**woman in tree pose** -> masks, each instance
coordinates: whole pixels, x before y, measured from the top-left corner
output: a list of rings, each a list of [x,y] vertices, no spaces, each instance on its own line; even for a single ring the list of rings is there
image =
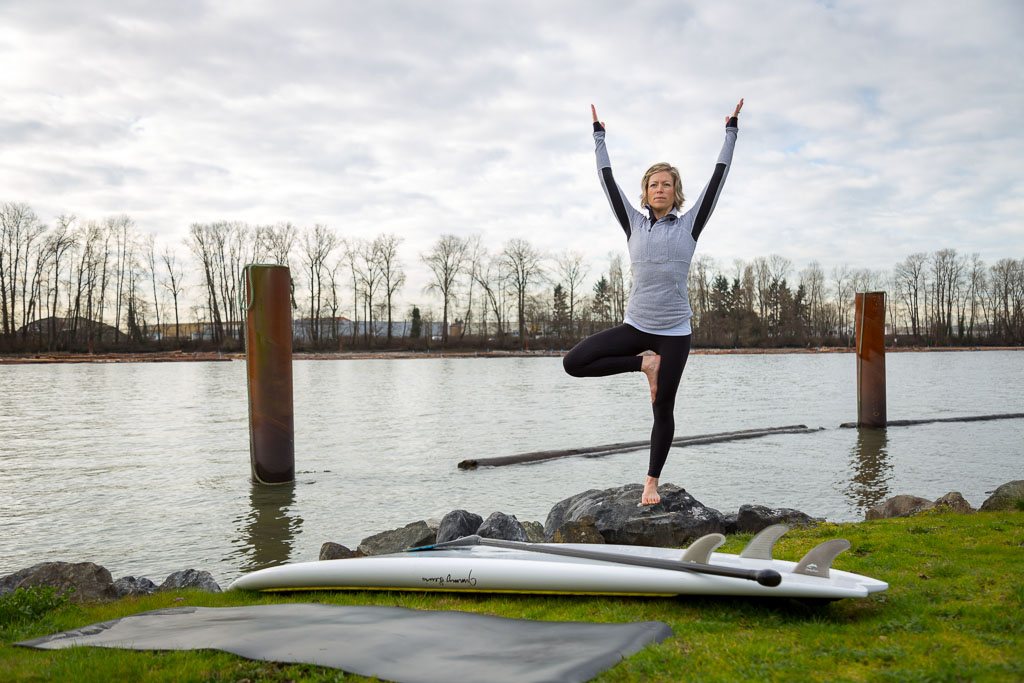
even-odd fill
[[[642,506],[659,503],[658,481],[674,435],[674,404],[677,390],[690,349],[692,312],[687,293],[688,272],[697,241],[714,208],[728,174],[738,130],[738,116],[743,104],[742,98],[731,116],[726,116],[726,135],[712,177],[690,209],[681,214],[684,198],[679,171],[668,163],[656,163],[648,169],[641,182],[641,212],[635,209],[614,180],[605,143],[605,127],[592,107],[597,164],[601,184],[616,219],[626,235],[632,270],[633,282],[623,324],[588,337],[575,346],[564,358],[564,368],[571,376],[596,377],[639,371],[647,376],[654,413],[649,466],[641,501]],[[650,350],[654,355],[637,355]]]

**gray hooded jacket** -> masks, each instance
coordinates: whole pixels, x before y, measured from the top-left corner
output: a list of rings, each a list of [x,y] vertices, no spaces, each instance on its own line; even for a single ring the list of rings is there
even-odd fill
[[[688,298],[687,281],[690,264],[698,238],[714,209],[728,173],[738,132],[737,118],[733,117],[727,122],[725,139],[712,176],[691,208],[680,216],[674,208],[668,215],[656,220],[649,208],[646,214],[636,210],[614,180],[605,143],[605,131],[598,122],[594,124],[597,166],[602,187],[615,215],[627,237],[633,280],[626,317],[642,327],[651,330],[669,330],[682,324],[693,316]]]

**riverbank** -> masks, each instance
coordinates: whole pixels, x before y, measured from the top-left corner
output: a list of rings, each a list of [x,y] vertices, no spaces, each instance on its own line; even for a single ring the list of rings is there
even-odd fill
[[[212,351],[192,352],[174,351],[158,352],[81,354],[71,353],[45,353],[0,355],[0,365],[23,364],[72,363],[122,363],[216,361],[245,360],[245,353]],[[552,349],[534,350],[447,350],[441,349],[419,350],[384,350],[337,352],[294,352],[293,360],[410,359],[439,358],[477,358],[542,357],[563,356],[569,349]],[[696,348],[691,351],[691,355],[768,355],[853,353],[854,349],[850,347],[817,347],[808,349],[800,348],[775,348],[769,349],[747,348],[724,349]],[[997,347],[916,347],[886,347],[886,353],[931,352],[1022,351],[1024,347],[1007,346]]]
[[[245,605],[318,602],[337,605],[384,605],[426,610],[455,610],[520,619],[617,623],[656,620],[669,624],[675,635],[632,656],[595,679],[601,681],[704,680],[791,680],[820,678],[825,671],[832,680],[1019,680],[1024,678],[1024,618],[1024,582],[1018,569],[1024,542],[1024,511],[1010,511],[957,514],[939,509],[904,518],[794,529],[776,544],[775,556],[794,560],[825,539],[847,538],[852,550],[837,557],[834,567],[888,581],[890,590],[861,599],[813,605],[796,601],[709,597],[652,598],[504,595],[370,591],[269,594],[175,591],[110,602],[63,606],[34,618],[16,619],[0,625],[0,680],[214,680],[325,681],[338,679],[339,671],[321,667],[250,661],[219,652],[141,652],[84,648],[59,651],[37,651],[11,647],[15,642],[151,610],[185,606],[222,607]],[[720,551],[738,553],[752,535],[731,536]],[[345,675],[346,680],[371,680]]]

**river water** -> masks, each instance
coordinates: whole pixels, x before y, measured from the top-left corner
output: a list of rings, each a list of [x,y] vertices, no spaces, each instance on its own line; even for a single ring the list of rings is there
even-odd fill
[[[651,421],[645,377],[637,374],[599,379],[573,379],[562,372],[560,357],[294,361],[297,482],[291,487],[255,487],[250,483],[245,362],[0,365],[0,575],[46,560],[94,561],[115,575],[147,576],[159,584],[170,572],[191,567],[209,570],[222,585],[246,571],[289,561],[315,560],[325,540],[354,547],[368,535],[463,508],[485,517],[495,510],[542,522],[555,502],[581,491],[643,481],[647,451],[466,471],[456,468],[459,460],[648,439]],[[685,488],[700,501],[727,514],[745,503],[794,508],[835,521],[861,520],[866,508],[900,492],[932,498],[958,490],[977,508],[996,485],[1024,477],[1024,419],[932,424],[875,431],[838,428],[856,417],[855,356],[849,353],[761,355],[691,355],[676,408],[677,436],[800,424],[824,431],[673,449],[661,479]],[[1024,412],[1024,351],[889,353],[886,358],[888,419],[918,419]]]

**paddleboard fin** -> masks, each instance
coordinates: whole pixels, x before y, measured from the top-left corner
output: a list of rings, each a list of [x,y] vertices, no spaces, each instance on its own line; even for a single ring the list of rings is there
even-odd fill
[[[685,551],[681,559],[682,562],[689,562],[701,564],[709,564],[710,555],[716,549],[724,543],[726,539],[724,535],[717,533],[713,533],[701,537],[694,541]]]
[[[850,541],[843,539],[835,539],[821,543],[811,550],[804,556],[793,570],[793,572],[823,578],[828,578],[830,565],[838,555],[851,547]]]
[[[759,532],[751,539],[740,553],[740,557],[754,559],[758,559],[771,560],[773,547],[777,540],[783,536],[791,528],[787,525],[783,524],[774,524],[763,529]]]

